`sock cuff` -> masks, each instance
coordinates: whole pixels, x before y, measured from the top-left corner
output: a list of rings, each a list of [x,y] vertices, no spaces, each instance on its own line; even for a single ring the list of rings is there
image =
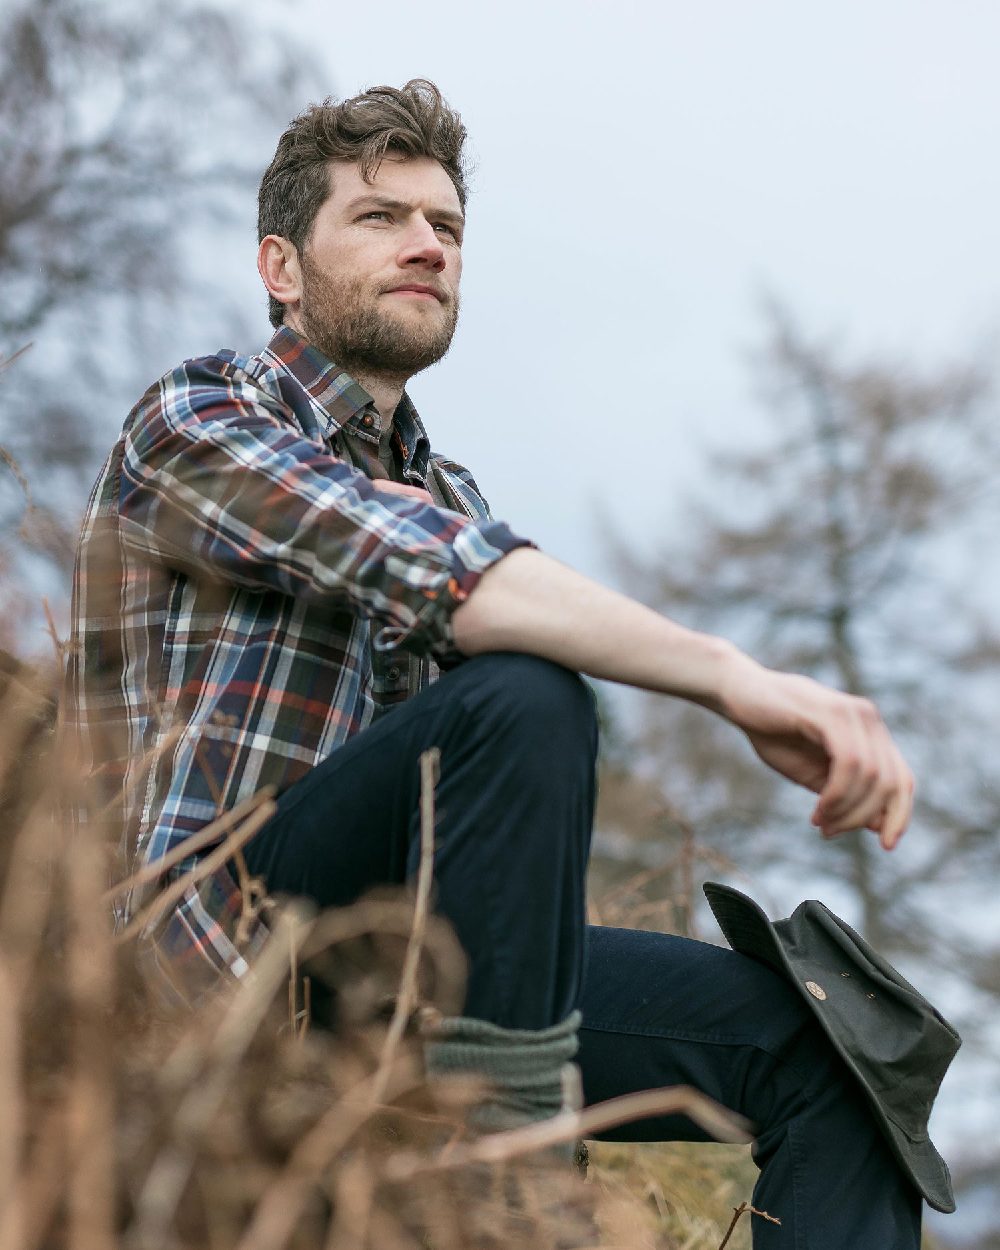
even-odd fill
[[[563,1070],[578,1051],[578,1031],[582,1017],[576,1010],[560,1022],[542,1030],[507,1029],[479,1019],[463,1017],[446,1018],[436,1023],[429,1032],[425,1048],[427,1070],[435,1074],[471,1074],[485,1078],[493,1092],[481,1106],[475,1118],[485,1127],[511,1127],[516,1124],[549,1118],[559,1112],[563,1103]]]
[[[469,1017],[442,1017],[429,1027],[427,1036],[432,1041],[461,1040],[480,1045],[493,1047],[520,1046],[541,1046],[571,1038],[575,1041],[583,1016],[575,1009],[564,1020],[540,1030],[527,1030],[506,1028],[481,1019]]]

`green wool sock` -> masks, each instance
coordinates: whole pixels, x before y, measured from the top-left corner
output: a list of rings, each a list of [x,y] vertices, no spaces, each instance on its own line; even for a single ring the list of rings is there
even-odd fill
[[[577,1053],[581,1014],[575,1010],[563,1021],[542,1031],[507,1029],[479,1019],[459,1017],[441,1019],[429,1033],[425,1048],[427,1070],[433,1074],[461,1073],[479,1076],[491,1085],[491,1093],[471,1112],[470,1121],[480,1131],[499,1131],[551,1118],[563,1110],[564,1069]]]

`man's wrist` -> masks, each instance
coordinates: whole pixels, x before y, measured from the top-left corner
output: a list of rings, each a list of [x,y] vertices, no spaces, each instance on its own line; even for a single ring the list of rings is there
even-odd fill
[[[733,695],[740,685],[747,682],[760,666],[731,642],[721,637],[699,634],[699,648],[701,654],[691,670],[692,689],[683,693],[686,698],[727,719],[732,719]]]

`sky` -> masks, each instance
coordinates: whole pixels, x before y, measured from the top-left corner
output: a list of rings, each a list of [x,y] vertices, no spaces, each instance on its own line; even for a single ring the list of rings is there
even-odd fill
[[[463,319],[449,357],[410,385],[437,448],[471,466],[496,512],[552,554],[603,580],[614,579],[602,538],[608,526],[645,551],[684,522],[683,496],[690,486],[704,487],[704,449],[751,435],[758,419],[750,359],[764,338],[763,300],[776,296],[808,331],[840,342],[848,353],[884,352],[928,366],[992,347],[1000,324],[1000,280],[994,249],[1000,213],[1000,163],[995,158],[1000,100],[1000,6],[972,1],[869,0],[822,7],[789,0],[641,3],[586,0],[472,5],[447,2],[425,9],[389,0],[376,8],[291,0],[281,10],[303,32],[337,96],[415,76],[432,77],[466,121],[475,165],[465,248]]]

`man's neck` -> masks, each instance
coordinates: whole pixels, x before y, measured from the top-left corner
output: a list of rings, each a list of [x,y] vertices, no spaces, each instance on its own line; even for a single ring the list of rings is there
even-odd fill
[[[382,428],[387,429],[391,426],[394,414],[402,396],[407,379],[382,375],[359,372],[347,366],[347,370],[358,384],[364,388],[372,397],[375,406],[380,415]]]
[[[401,398],[408,377],[381,373],[370,373],[355,369],[349,361],[337,359],[335,363],[344,370],[371,395],[381,419],[381,427],[386,430],[391,426],[394,414]],[[300,313],[295,310],[285,314],[285,324],[310,342],[312,341]]]

